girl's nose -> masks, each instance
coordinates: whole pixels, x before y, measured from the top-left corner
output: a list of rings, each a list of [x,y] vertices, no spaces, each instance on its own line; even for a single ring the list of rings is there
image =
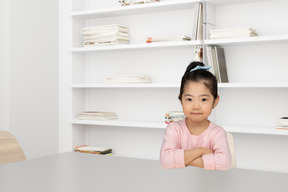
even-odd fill
[[[199,102],[193,102],[192,108],[195,110],[200,109],[200,107]]]

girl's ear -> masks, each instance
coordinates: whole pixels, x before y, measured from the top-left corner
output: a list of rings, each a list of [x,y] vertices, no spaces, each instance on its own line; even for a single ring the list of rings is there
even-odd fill
[[[181,99],[180,95],[179,93],[178,98],[182,106],[182,97]]]
[[[218,104],[220,99],[219,94],[216,99],[214,101],[213,106],[213,110]]]

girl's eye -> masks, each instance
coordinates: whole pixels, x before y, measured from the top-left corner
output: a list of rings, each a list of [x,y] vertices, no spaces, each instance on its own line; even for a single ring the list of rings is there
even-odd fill
[[[202,99],[203,103],[204,102],[208,100],[205,98]]]
[[[187,98],[186,101],[192,101],[192,99],[191,98]]]

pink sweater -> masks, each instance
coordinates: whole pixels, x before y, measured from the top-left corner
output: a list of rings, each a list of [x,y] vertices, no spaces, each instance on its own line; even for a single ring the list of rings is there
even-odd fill
[[[167,169],[172,168],[181,168],[185,167],[184,156],[184,150],[187,150],[199,147],[203,147],[211,149],[215,153],[203,155],[202,158],[204,165],[204,169],[217,170],[227,170],[230,168],[231,160],[230,151],[228,146],[226,133],[224,129],[210,122],[208,127],[202,134],[198,135],[191,135],[186,124],[186,119],[180,121],[171,123],[167,127],[165,133],[164,138],[161,149],[160,162],[162,167]]]

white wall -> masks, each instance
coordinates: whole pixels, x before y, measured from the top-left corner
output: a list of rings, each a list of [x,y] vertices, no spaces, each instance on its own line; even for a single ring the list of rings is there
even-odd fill
[[[5,122],[1,122],[1,129],[10,130],[16,137],[20,143],[28,159],[58,153],[58,0],[28,0],[24,1],[20,0],[1,0],[1,9],[6,10],[5,18],[1,18],[4,22],[5,26],[9,26],[8,33],[1,33],[1,40],[5,39],[5,46],[1,45],[1,52],[5,49],[2,54],[6,56],[5,61],[1,60],[1,68],[6,70],[0,73],[5,73],[5,85],[1,87],[1,92],[8,90],[10,91],[0,98],[1,103],[7,104],[4,109],[1,109],[1,118],[5,113]]]
[[[9,57],[10,54],[9,43],[9,0],[0,0],[0,107],[0,129],[3,130],[9,130]]]

